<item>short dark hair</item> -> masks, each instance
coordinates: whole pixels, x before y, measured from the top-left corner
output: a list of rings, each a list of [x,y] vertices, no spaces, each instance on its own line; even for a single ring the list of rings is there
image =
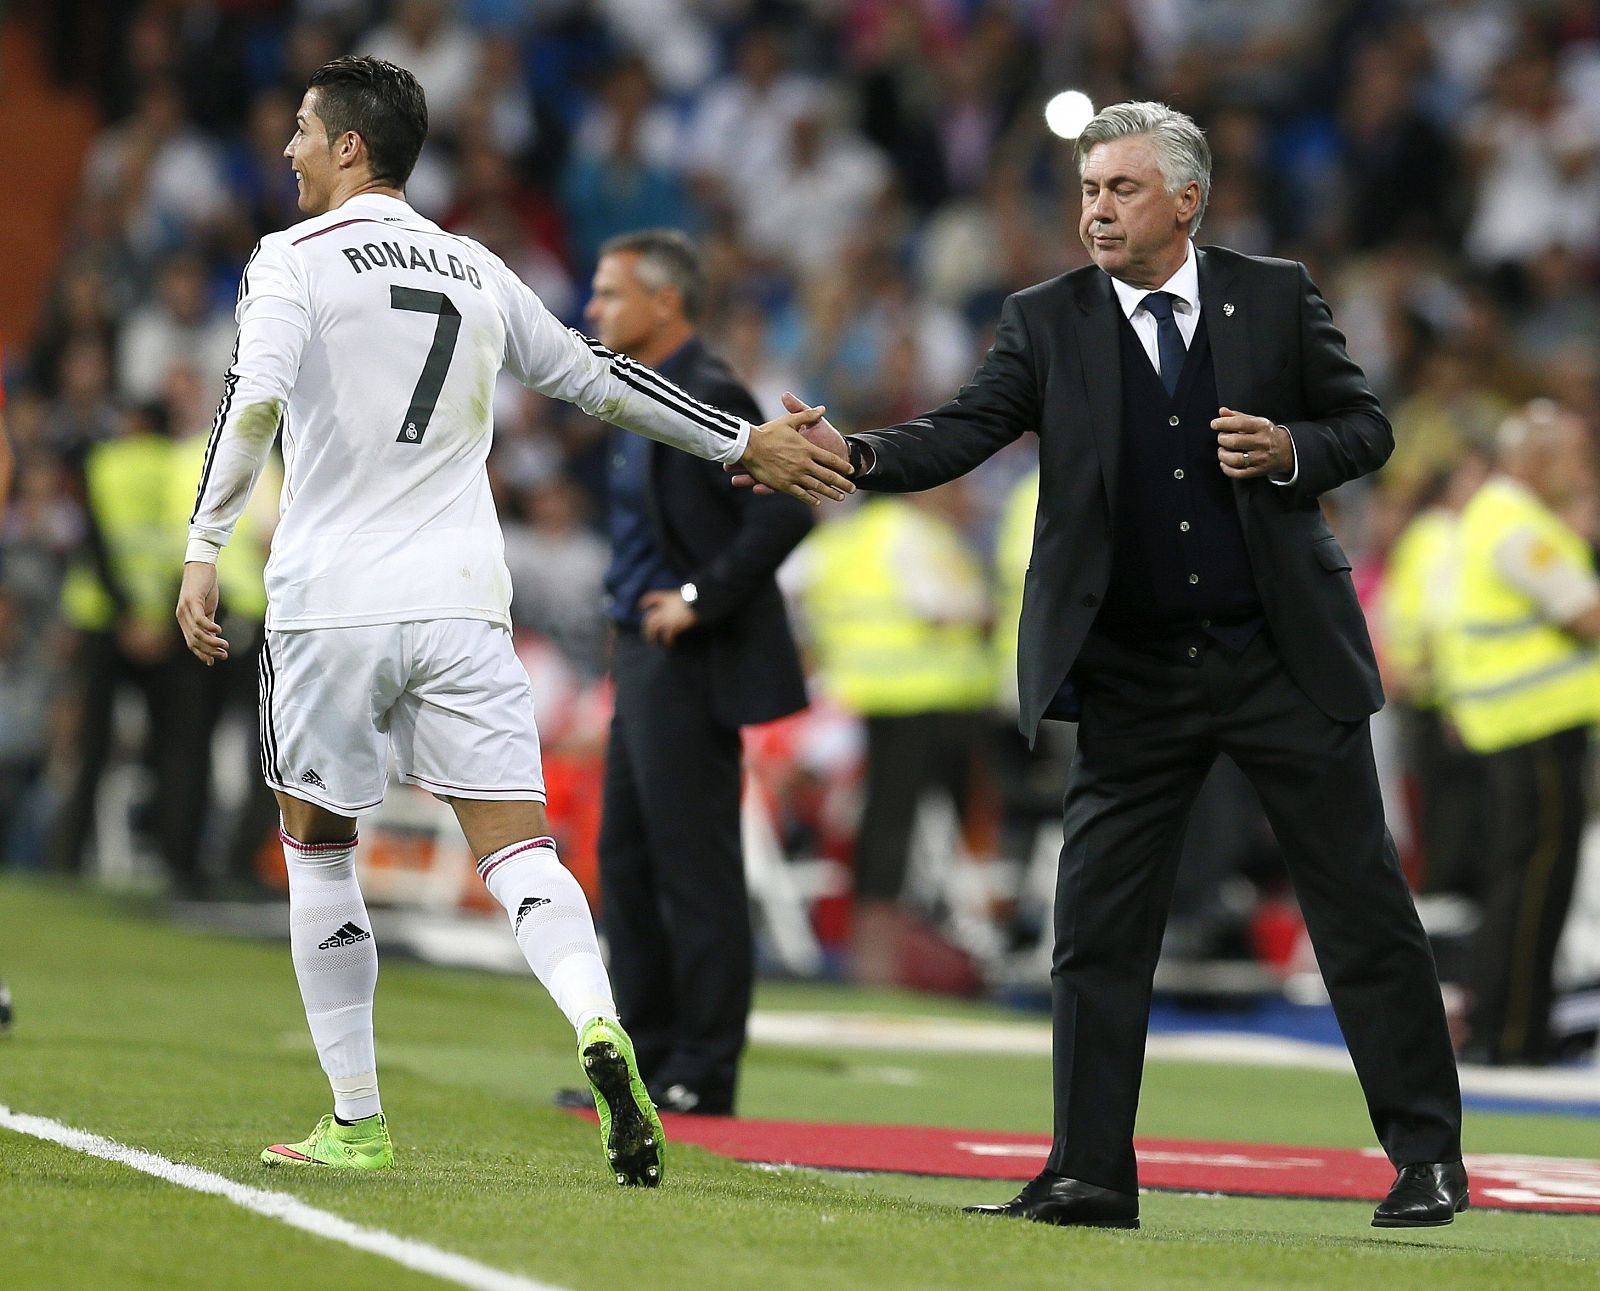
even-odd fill
[[[384,60],[367,56],[340,56],[319,67],[309,78],[308,87],[319,89],[316,112],[325,124],[330,140],[348,131],[358,134],[366,145],[374,178],[402,188],[412,172],[428,131],[428,115],[424,91],[412,73]]]
[[[684,315],[691,322],[698,322],[705,304],[706,284],[700,257],[693,241],[679,229],[655,228],[618,235],[602,244],[598,256],[626,253],[639,254],[639,276],[652,291],[671,286],[679,290]]]

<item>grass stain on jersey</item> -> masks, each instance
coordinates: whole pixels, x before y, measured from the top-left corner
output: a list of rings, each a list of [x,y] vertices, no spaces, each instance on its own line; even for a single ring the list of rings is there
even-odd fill
[[[248,444],[252,446],[270,442],[275,435],[281,420],[284,403],[283,399],[272,399],[250,405],[242,411],[236,423],[236,433]]]

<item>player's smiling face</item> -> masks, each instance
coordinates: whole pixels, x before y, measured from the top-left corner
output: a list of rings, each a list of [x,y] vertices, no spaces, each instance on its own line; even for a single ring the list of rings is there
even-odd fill
[[[338,168],[325,124],[315,111],[318,89],[312,88],[306,92],[295,119],[296,130],[284,151],[298,179],[298,208],[307,215],[319,215],[329,210],[333,186],[338,174]]]

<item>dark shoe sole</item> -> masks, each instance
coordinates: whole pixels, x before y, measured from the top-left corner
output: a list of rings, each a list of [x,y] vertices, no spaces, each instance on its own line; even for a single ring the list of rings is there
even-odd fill
[[[608,1041],[597,1041],[584,1049],[582,1057],[584,1069],[590,1082],[605,1101],[611,1116],[610,1132],[606,1145],[608,1158],[620,1184],[627,1186],[656,1187],[660,1181],[660,1144],[654,1125],[635,1100],[627,1063],[615,1045]]]
[[[1430,1220],[1410,1220],[1398,1218],[1385,1218],[1374,1216],[1370,1226],[1377,1228],[1433,1228],[1445,1226],[1454,1223],[1455,1215],[1470,1210],[1470,1200],[1464,1197],[1458,1204],[1454,1213],[1442,1219]]]
[[[1106,1219],[1100,1220],[1060,1220],[1035,1217],[1000,1207],[965,1207],[961,1213],[989,1218],[1015,1219],[1063,1227],[1138,1230],[1141,1225],[1139,1219],[1123,1220]]]

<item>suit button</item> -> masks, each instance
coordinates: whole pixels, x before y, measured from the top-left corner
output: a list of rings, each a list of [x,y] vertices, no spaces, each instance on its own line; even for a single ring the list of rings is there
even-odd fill
[[[1082,603],[1085,607],[1096,607],[1099,603],[1099,597],[1091,592],[1083,596]]]
[[[1188,648],[1187,654],[1191,658],[1197,658],[1200,650],[1195,645]]]
[[[1180,424],[1180,418],[1176,415],[1171,415],[1169,418],[1169,426],[1176,427]]]
[[[1180,532],[1188,532],[1191,526],[1189,522],[1184,521],[1179,524]]]
[[[1181,468],[1174,471],[1174,478],[1181,481],[1185,476],[1184,472]]]
[[[1192,585],[1197,585],[1199,581],[1199,575],[1195,573],[1188,574],[1188,582]]]

